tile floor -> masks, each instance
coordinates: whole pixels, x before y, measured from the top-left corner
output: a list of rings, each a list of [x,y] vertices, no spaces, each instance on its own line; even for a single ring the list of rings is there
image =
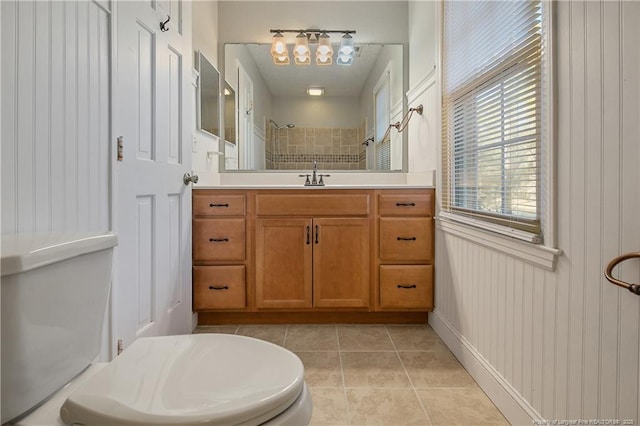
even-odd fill
[[[507,421],[430,327],[426,325],[242,325],[238,326],[200,326],[195,333],[233,333],[262,339],[282,346],[296,353],[305,365],[305,377],[315,405],[311,425],[391,425],[508,425]]]

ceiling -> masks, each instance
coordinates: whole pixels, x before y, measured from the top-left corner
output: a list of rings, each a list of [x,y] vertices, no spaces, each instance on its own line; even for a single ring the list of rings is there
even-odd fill
[[[307,87],[325,87],[325,96],[356,97],[360,95],[369,73],[382,49],[382,45],[360,45],[352,65],[348,66],[334,64],[327,66],[317,66],[313,54],[315,50],[312,46],[312,63],[308,65],[295,65],[291,56],[291,65],[275,65],[270,54],[270,45],[262,44],[250,44],[245,46],[253,58],[273,96],[305,96]],[[335,44],[333,51],[337,51],[339,45]]]

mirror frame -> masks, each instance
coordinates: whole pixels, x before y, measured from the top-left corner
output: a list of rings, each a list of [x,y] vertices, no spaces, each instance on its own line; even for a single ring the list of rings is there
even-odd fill
[[[401,76],[402,80],[401,113],[400,117],[404,116],[409,108],[407,96],[407,91],[409,83],[409,67],[408,48],[406,43],[384,42],[378,43],[372,42],[368,42],[364,45],[397,45],[402,46],[402,69]],[[402,151],[401,157],[402,165],[401,169],[383,170],[375,169],[353,170],[335,170],[331,169],[332,172],[337,173],[357,174],[361,173],[386,174],[406,173],[408,169],[408,132],[401,132],[399,134]],[[224,139],[220,138],[219,143],[219,151],[224,154],[219,156],[219,173],[283,173],[298,173],[303,172],[307,169],[227,169],[225,156],[227,143]],[[226,79],[226,46],[238,44],[248,45],[263,44],[267,45],[270,43],[244,41],[246,42],[225,41],[219,45],[222,60],[221,69],[223,79]],[[236,142],[232,144],[238,149],[237,138],[238,124],[237,98],[238,94],[236,92]],[[392,110],[396,110],[392,105]],[[222,116],[222,120],[226,119]],[[223,114],[226,113],[223,109]]]

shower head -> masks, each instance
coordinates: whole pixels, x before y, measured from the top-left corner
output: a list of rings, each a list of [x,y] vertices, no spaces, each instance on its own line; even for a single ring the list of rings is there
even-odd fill
[[[275,129],[275,130],[279,130],[286,127],[286,128],[290,129],[295,127],[295,125],[290,123],[289,124],[279,125],[273,120],[271,119],[269,119],[269,123],[273,125]]]
[[[295,127],[295,125],[290,123],[291,124],[287,124],[281,125],[276,127],[276,130],[279,130],[285,128],[290,129]]]

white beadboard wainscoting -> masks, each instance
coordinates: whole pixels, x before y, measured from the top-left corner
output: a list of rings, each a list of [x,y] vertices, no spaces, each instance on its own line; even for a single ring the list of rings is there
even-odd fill
[[[110,111],[110,12],[101,4],[87,1],[25,2],[2,2],[2,107],[2,233],[60,230],[108,230],[110,225],[109,189],[110,185],[109,157]]]
[[[555,271],[545,270],[500,251],[442,230],[439,225],[436,234],[436,308],[429,321],[513,424],[531,424],[532,420],[575,419],[632,419],[634,424],[640,423],[640,297],[610,284],[603,277],[603,271],[610,259],[623,253],[640,250],[640,50],[640,1],[573,1],[555,3],[555,39],[556,95],[554,105],[556,111],[557,245],[565,253],[558,258]],[[631,260],[618,267],[614,274],[628,282],[640,282],[640,264]]]

